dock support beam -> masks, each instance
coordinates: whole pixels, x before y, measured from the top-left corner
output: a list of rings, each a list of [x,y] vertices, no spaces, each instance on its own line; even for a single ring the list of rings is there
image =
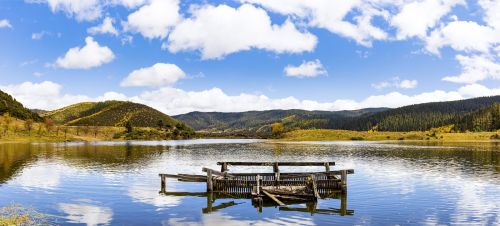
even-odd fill
[[[225,172],[228,171],[227,162],[223,162],[221,166],[221,172]]]
[[[207,170],[207,190],[208,192],[212,192],[213,190],[213,183],[212,172],[211,170]]]
[[[160,175],[161,179],[161,192],[164,193],[166,192],[166,176],[164,175]]]
[[[344,194],[347,190],[347,170],[341,170],[341,187],[343,193],[344,191]]]

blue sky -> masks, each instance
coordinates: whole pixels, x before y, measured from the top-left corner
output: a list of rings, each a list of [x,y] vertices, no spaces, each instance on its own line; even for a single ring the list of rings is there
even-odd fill
[[[81,101],[98,101],[112,99],[129,100],[150,105],[168,114],[178,114],[193,111],[235,111],[300,108],[310,110],[339,110],[372,107],[393,107],[432,101],[442,101],[500,94],[500,1],[490,0],[471,1],[451,0],[390,1],[382,0],[337,1],[319,0],[312,1],[290,0],[285,4],[278,0],[204,1],[148,0],[94,0],[82,1],[60,0],[4,0],[0,4],[0,89],[11,94],[30,108],[53,109]]]

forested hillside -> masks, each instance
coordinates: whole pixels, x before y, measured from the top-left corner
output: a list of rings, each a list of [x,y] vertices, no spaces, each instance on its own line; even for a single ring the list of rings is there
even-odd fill
[[[37,114],[26,108],[23,105],[8,94],[4,92],[0,91],[0,114],[3,115],[4,113],[8,113],[13,117],[25,120],[27,119],[31,119],[35,121],[41,121],[41,117]]]
[[[500,96],[495,96],[491,97],[484,97],[455,101],[443,102],[427,103],[407,106],[373,114],[368,114],[345,121],[342,125],[331,127],[337,129],[357,130],[400,131],[423,131],[438,127],[452,124],[464,131],[467,130],[474,130],[471,124],[464,124],[464,118],[469,118],[481,115],[481,113],[473,114],[475,112],[500,102]]]

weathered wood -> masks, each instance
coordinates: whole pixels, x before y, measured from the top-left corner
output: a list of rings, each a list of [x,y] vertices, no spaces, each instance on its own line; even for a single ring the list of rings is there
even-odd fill
[[[209,170],[205,172],[207,172],[207,191],[212,192],[213,190],[213,183],[212,172],[213,171]]]
[[[256,178],[256,194],[259,195],[260,195],[260,185],[261,187],[260,182],[260,175],[257,175]]]
[[[341,170],[341,182],[342,190],[345,191],[346,191],[347,187],[347,170]]]
[[[316,175],[312,174],[310,176],[311,180],[313,193],[315,198],[316,199],[320,198],[317,188],[315,176]]]
[[[221,171],[222,172],[224,172],[228,171],[228,167],[227,169],[228,164],[225,162],[223,164],[222,162]]]
[[[233,177],[235,176],[231,175],[227,172],[222,172],[208,168],[203,167],[202,170],[204,172],[212,171],[211,172],[212,174],[225,177]]]
[[[275,196],[264,190],[262,190],[263,195],[264,194],[270,198],[274,201],[280,206],[284,206],[286,205],[277,198]]]
[[[325,214],[344,215],[354,215],[354,210],[348,210],[332,208],[326,209],[314,209],[312,212],[310,209],[306,208],[302,208],[286,207],[279,207],[280,212],[281,211],[285,211],[304,212],[314,214],[314,213],[319,214]]]
[[[217,162],[217,165],[222,165],[225,163],[229,165],[236,166],[272,166],[276,163],[277,163],[282,166],[324,166],[326,162]],[[330,166],[331,165],[335,165],[335,162],[328,162]]]
[[[330,171],[330,163],[329,162],[325,162],[324,164],[325,168],[325,171],[328,172]]]
[[[166,176],[164,175],[160,175],[161,179],[161,192],[166,192]]]

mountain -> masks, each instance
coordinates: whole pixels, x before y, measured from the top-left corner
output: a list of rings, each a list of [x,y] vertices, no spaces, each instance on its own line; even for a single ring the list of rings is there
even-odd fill
[[[174,116],[174,118],[184,122],[197,130],[247,134],[258,133],[269,134],[271,130],[271,124],[278,122],[283,124],[286,131],[298,129],[338,129],[364,131],[372,130],[383,131],[425,131],[435,128],[452,125],[455,130],[464,131],[491,131],[500,129],[500,96],[492,96],[453,101],[428,103],[411,105],[392,109],[384,108],[375,108],[350,111],[321,111],[287,110],[254,111],[235,113],[205,112],[195,112]]]
[[[39,115],[24,107],[23,105],[8,94],[4,92],[0,91],[0,114],[8,113],[12,116],[23,120],[30,119],[37,121],[41,121],[42,119]]]
[[[454,101],[426,103],[406,106],[372,114],[368,114],[345,121],[341,124],[332,128],[338,129],[357,130],[399,131],[423,131],[447,125],[454,125],[462,130],[474,130],[473,126],[464,124],[468,117],[470,122],[474,120],[470,117],[479,117],[480,113],[474,113],[480,111],[484,108],[488,108],[494,104],[500,102],[500,96],[492,96],[490,97],[483,97]]]
[[[43,114],[44,117],[52,118],[56,123],[74,126],[124,126],[129,120],[134,127],[157,127],[160,119],[166,127],[180,127],[180,122],[161,112],[145,105],[131,102],[119,101],[106,101],[104,102],[85,102],[72,105],[53,111],[48,112]]]
[[[270,131],[270,124],[277,122],[283,122],[288,128],[299,128],[303,129],[314,128],[327,128],[332,125],[348,119],[366,114],[371,114],[387,110],[387,108],[371,108],[352,111],[317,111],[295,110],[279,110],[253,111],[233,113],[209,112],[194,112],[173,116],[176,119],[184,122],[196,130],[211,131],[222,131],[246,133],[266,133]]]

